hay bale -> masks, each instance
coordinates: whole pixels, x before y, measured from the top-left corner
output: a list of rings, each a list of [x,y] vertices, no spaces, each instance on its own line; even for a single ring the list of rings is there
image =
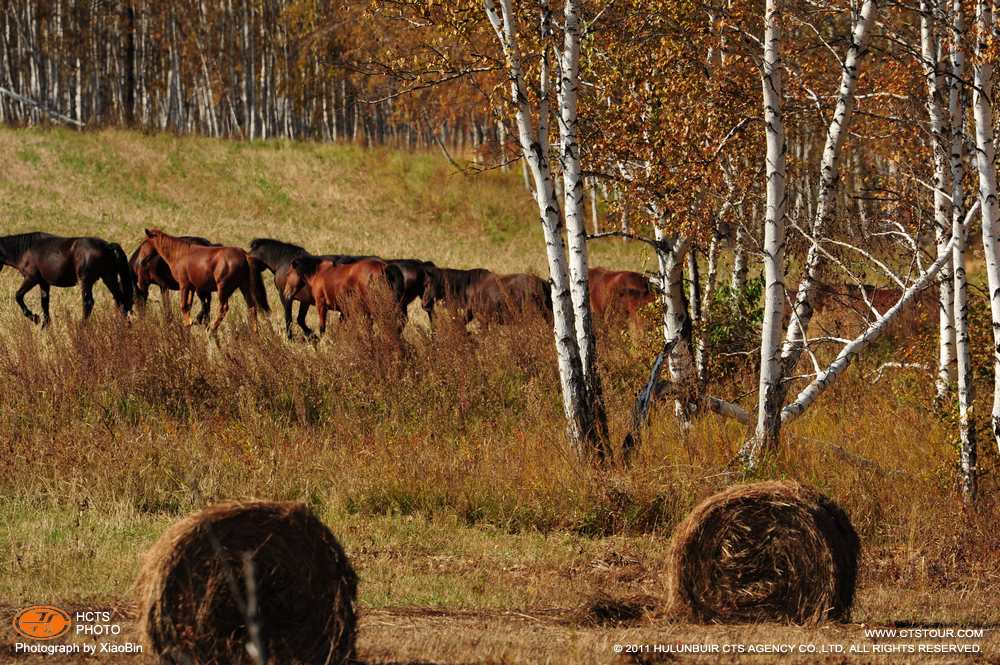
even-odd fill
[[[357,579],[345,553],[331,532],[303,503],[231,502],[215,505],[183,519],[170,527],[145,555],[137,586],[140,597],[140,629],[149,649],[164,663],[234,664],[255,662],[248,652],[247,606],[248,570],[252,570],[260,635],[269,663],[342,663],[353,657],[356,625],[354,607]]]
[[[694,621],[732,623],[768,621],[788,621],[801,624],[848,619],[855,589],[859,552],[859,539],[845,512],[828,498],[796,483],[775,481],[733,486],[701,502],[677,528],[671,542],[668,577],[672,612]]]

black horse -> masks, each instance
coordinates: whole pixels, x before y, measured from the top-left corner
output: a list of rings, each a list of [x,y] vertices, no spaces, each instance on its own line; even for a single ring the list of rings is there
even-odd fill
[[[27,318],[44,326],[50,322],[49,307],[50,287],[70,287],[81,284],[84,318],[89,317],[94,305],[93,284],[100,279],[110,291],[121,311],[126,315],[131,311],[133,300],[133,281],[127,258],[120,245],[91,237],[67,238],[39,232],[0,237],[0,269],[4,265],[12,266],[25,277],[16,294],[16,301]],[[41,305],[43,315],[41,319],[26,306],[24,296],[37,285],[41,290]]]
[[[285,298],[284,291],[292,261],[299,256],[313,257],[306,249],[300,246],[273,239],[257,238],[250,243],[249,254],[274,273],[275,284],[284,309],[286,332],[291,338],[292,310],[292,301],[299,301],[300,305],[296,320],[305,335],[312,336],[313,332],[306,324],[306,317],[310,306],[314,304],[312,294],[307,287],[300,288],[291,298]],[[320,255],[313,258],[327,260],[337,265],[356,262],[360,260],[377,258],[397,267],[403,275],[402,291],[399,295],[399,303],[405,320],[407,309],[411,302],[423,294],[431,270],[435,268],[434,263],[410,259],[391,260],[373,256],[353,255]]]
[[[165,311],[169,311],[169,291],[179,291],[180,287],[167,263],[156,251],[147,237],[136,249],[129,258],[129,266],[133,276],[133,284],[136,302],[142,307],[147,302],[150,286],[155,283],[159,287]],[[202,305],[201,309],[196,319],[199,324],[206,324],[210,319],[212,292],[197,293]],[[220,246],[205,238],[194,236],[180,236],[181,239],[200,246],[213,247]]]

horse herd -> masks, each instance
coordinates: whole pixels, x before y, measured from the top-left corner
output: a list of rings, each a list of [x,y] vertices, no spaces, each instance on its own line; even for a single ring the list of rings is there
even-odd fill
[[[531,273],[500,274],[484,269],[456,269],[440,267],[429,261],[334,254],[315,255],[300,246],[278,240],[259,238],[252,241],[247,249],[223,246],[197,236],[173,236],[156,229],[147,229],[141,243],[128,258],[119,244],[92,237],[59,237],[41,231],[0,237],[0,268],[11,266],[25,278],[14,296],[23,314],[36,323],[49,324],[49,288],[81,285],[84,318],[94,309],[93,286],[99,280],[104,283],[124,315],[130,313],[134,302],[146,303],[151,285],[159,286],[165,305],[170,291],[180,291],[180,308],[186,325],[192,325],[191,311],[196,294],[202,305],[195,321],[208,325],[213,294],[218,295],[218,311],[209,328],[214,334],[227,313],[231,296],[239,289],[254,323],[258,308],[270,312],[262,272],[270,270],[283,308],[286,334],[292,336],[293,303],[299,303],[296,321],[307,338],[314,334],[305,321],[310,306],[318,308],[320,336],[325,332],[329,312],[336,311],[344,318],[360,315],[371,319],[380,312],[391,312],[397,333],[402,329],[410,303],[418,299],[433,324],[436,308],[442,308],[466,324],[475,321],[484,326],[513,323],[533,314],[551,319],[552,305],[549,284]],[[596,317],[623,317],[635,323],[638,311],[656,297],[649,280],[641,273],[592,268],[589,277],[591,306]],[[36,286],[41,290],[41,318],[25,304],[25,295]]]

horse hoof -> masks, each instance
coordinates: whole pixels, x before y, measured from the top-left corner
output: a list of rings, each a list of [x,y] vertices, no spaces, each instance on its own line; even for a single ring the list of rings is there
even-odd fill
[[[38,315],[33,314],[29,317],[32,322],[36,325],[40,324],[42,320],[41,319]]]

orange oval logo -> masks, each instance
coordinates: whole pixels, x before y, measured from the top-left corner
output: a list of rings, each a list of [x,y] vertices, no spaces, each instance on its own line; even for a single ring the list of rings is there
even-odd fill
[[[69,630],[71,623],[70,616],[63,610],[53,606],[37,605],[23,610],[14,617],[13,624],[15,630],[24,637],[37,640],[48,640],[56,638],[64,634]]]

